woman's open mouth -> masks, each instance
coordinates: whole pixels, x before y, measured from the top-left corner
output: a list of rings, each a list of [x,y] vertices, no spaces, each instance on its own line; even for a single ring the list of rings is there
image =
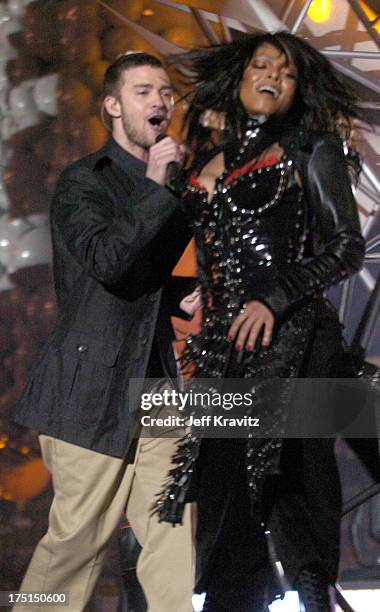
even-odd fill
[[[274,87],[267,85],[263,86],[261,86],[258,90],[259,93],[263,93],[271,96],[275,98],[275,99],[279,97],[279,90]]]

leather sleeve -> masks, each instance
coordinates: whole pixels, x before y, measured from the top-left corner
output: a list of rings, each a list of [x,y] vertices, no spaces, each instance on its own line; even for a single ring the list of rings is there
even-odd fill
[[[170,191],[147,178],[142,179],[126,200],[122,215],[115,216],[114,206],[107,191],[100,183],[91,169],[73,166],[65,171],[58,182],[51,210],[51,221],[53,236],[64,243],[73,257],[97,280],[108,285],[116,284],[130,268],[144,249],[157,235],[179,205],[179,201]]]
[[[302,182],[307,204],[310,229],[312,233],[314,254],[311,258],[302,262],[290,264],[281,269],[281,273],[276,274],[261,291],[255,293],[255,298],[265,303],[277,317],[285,315],[287,310],[306,297],[337,284],[357,272],[362,266],[365,250],[365,243],[361,234],[357,206],[353,195],[349,178],[347,164],[341,144],[334,135],[325,134],[317,139],[302,174]]]

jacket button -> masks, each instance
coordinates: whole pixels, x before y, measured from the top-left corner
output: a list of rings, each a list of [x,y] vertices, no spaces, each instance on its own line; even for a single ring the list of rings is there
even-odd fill
[[[88,350],[88,346],[86,345],[80,345],[78,346],[77,347],[77,351],[81,353],[83,353],[87,351]]]

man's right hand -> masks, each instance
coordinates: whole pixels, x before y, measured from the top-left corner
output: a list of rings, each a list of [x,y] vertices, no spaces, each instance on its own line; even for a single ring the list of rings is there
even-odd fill
[[[146,176],[157,183],[164,186],[166,182],[167,167],[170,162],[183,163],[184,151],[184,145],[178,145],[171,137],[167,137],[150,147],[147,167]]]

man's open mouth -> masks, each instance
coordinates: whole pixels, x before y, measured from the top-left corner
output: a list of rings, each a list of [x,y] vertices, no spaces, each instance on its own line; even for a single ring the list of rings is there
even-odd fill
[[[161,115],[154,115],[148,119],[152,126],[158,127],[159,126],[165,121],[165,117]]]

